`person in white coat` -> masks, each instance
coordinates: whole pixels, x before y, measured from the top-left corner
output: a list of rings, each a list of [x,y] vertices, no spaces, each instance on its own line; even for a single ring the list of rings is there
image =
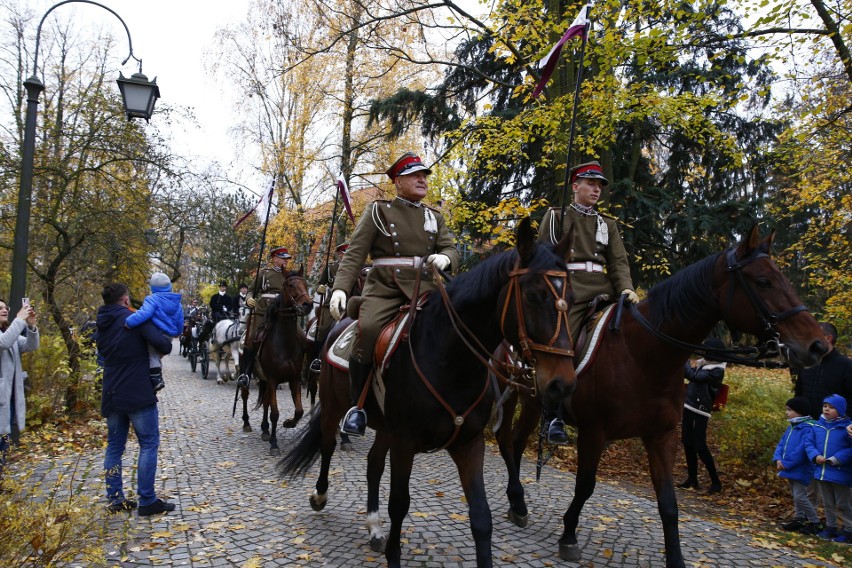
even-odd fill
[[[10,445],[17,442],[20,432],[25,428],[26,410],[24,384],[25,375],[22,368],[21,353],[36,350],[39,346],[39,334],[36,324],[36,312],[29,303],[24,304],[13,321],[9,323],[9,307],[5,301],[0,300],[0,473],[2,473]]]

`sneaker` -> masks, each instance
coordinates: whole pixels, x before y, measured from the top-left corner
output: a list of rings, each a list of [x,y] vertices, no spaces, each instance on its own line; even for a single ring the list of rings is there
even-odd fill
[[[353,406],[344,417],[341,431],[346,434],[361,436],[365,435],[367,419],[366,412],[362,409]]]
[[[151,373],[150,376],[151,383],[155,393],[161,391],[165,386],[165,384],[161,373]]]
[[[321,370],[321,360],[317,358],[312,361],[311,362],[309,368],[311,373],[319,373]]]
[[[130,511],[137,508],[137,502],[133,500],[125,499],[119,502],[111,503],[107,508],[107,512],[113,515],[122,512]]]
[[[676,487],[683,489],[699,489],[699,484],[697,479],[692,478],[688,478],[681,483],[677,484]]]
[[[240,387],[244,388],[249,386],[249,378],[246,374],[242,374],[238,377],[237,382],[237,386]]]
[[[837,529],[831,527],[827,527],[816,535],[821,539],[826,540],[832,540],[839,535]]]
[[[793,531],[798,532],[805,527],[805,521],[801,519],[793,519],[792,521],[786,522],[781,524],[781,528],[786,531]]]
[[[564,428],[564,423],[560,418],[555,418],[549,423],[547,434],[547,442],[551,444],[564,445],[568,443],[568,436]]]
[[[842,530],[838,536],[833,539],[833,542],[848,544],[852,544],[852,532]]]
[[[140,506],[138,509],[138,516],[148,516],[173,511],[176,507],[174,503],[166,502],[160,499],[158,499],[149,505]]]

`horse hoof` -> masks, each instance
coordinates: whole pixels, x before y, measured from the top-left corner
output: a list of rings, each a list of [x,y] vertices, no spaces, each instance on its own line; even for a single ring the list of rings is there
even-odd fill
[[[512,523],[521,528],[526,528],[528,525],[529,515],[520,515],[509,509],[507,517]]]
[[[244,425],[242,431],[245,433],[249,433],[253,431],[250,425]]]
[[[286,419],[281,425],[285,428],[295,428],[298,422],[298,420],[290,419]]]
[[[340,447],[341,451],[352,451],[353,449],[353,444],[350,442],[341,442],[341,443]]]
[[[222,385],[223,384],[223,380],[221,379],[217,379],[217,383],[218,385]]]
[[[322,511],[325,507],[328,501],[322,500],[323,501],[317,500],[315,496],[310,496],[310,503],[312,510],[317,511],[317,512]]]
[[[578,544],[559,544],[559,555],[562,560],[578,562],[581,558],[581,552]]]
[[[376,537],[374,536],[370,538],[370,547],[372,551],[380,553],[384,552],[386,544],[386,536]]]
[[[275,447],[276,448],[270,448],[270,450],[269,454],[272,456],[279,456],[281,452],[279,448]]]
[[[271,436],[270,435],[268,432],[263,432],[261,436],[262,441],[269,441]]]

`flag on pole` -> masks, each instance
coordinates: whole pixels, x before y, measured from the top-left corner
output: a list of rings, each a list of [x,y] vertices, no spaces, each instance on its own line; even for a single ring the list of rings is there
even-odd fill
[[[534,100],[543,90],[550,78],[558,62],[563,45],[569,40],[578,36],[582,36],[585,38],[590,22],[588,15],[590,8],[590,4],[586,4],[582,9],[560,40],[555,44],[547,55],[542,60],[540,64],[542,68],[541,73],[541,77],[532,94]]]
[[[254,213],[265,200],[268,208],[271,204],[272,196],[274,188],[274,177],[271,182],[268,191],[264,192],[254,207],[237,220],[233,227],[235,229]],[[261,208],[261,212],[265,214],[266,213],[265,208]]]
[[[350,193],[342,172],[341,172],[338,178],[337,182],[337,186],[340,192],[342,202],[349,217],[352,221],[354,225],[355,219],[351,208]]]

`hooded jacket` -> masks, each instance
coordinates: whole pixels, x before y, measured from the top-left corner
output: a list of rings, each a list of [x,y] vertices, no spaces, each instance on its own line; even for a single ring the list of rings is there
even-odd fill
[[[845,416],[829,421],[822,415],[819,420],[813,424],[813,437],[806,441],[806,451],[811,462],[821,455],[827,459],[836,458],[839,463],[835,465],[827,461],[823,464],[815,464],[814,478],[821,481],[825,481],[847,486],[852,486],[852,440],[846,432],[846,426],[850,424],[850,419]]]
[[[24,382],[25,374],[22,369],[21,354],[38,348],[40,340],[38,329],[28,327],[26,321],[15,317],[6,330],[0,333],[0,436],[6,435],[11,432],[11,420],[15,420],[20,431],[25,429],[26,409]],[[14,391],[14,408],[10,403]],[[27,334],[22,335],[25,329]]]
[[[784,468],[777,473],[779,477],[790,479],[809,485],[814,476],[814,464],[806,452],[806,442],[814,436],[813,426],[814,422],[808,415],[791,422],[782,436],[775,450],[773,457],[773,463],[780,460]]]
[[[97,313],[97,347],[104,360],[101,413],[104,417],[114,412],[127,413],[158,403],[149,376],[149,362],[148,345],[153,346],[160,353],[167,354],[171,352],[172,342],[148,320],[135,329],[127,329],[124,324],[132,312],[124,306],[118,304],[102,305]]]
[[[156,327],[164,333],[173,337],[179,336],[183,332],[184,320],[183,308],[181,304],[181,294],[154,290],[152,294],[147,296],[139,310],[128,317],[126,323],[129,328],[134,328],[146,321],[151,320]]]

